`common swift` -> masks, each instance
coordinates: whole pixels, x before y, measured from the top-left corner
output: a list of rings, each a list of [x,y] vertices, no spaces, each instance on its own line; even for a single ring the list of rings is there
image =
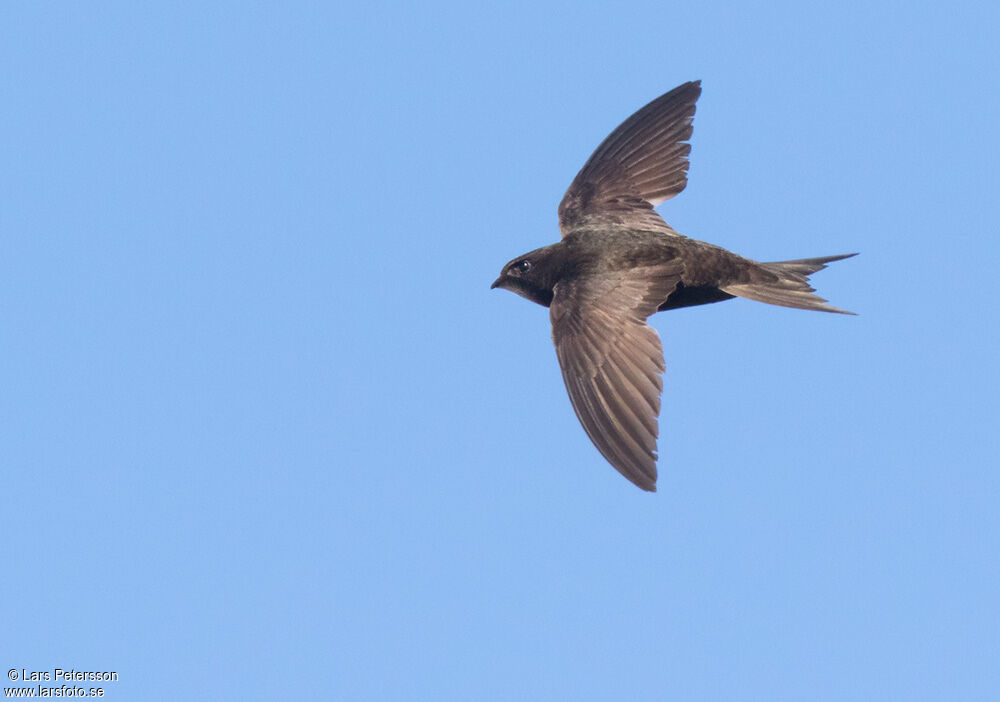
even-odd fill
[[[579,421],[596,447],[619,472],[643,490],[656,491],[658,419],[664,362],[659,335],[645,322],[652,313],[741,297],[781,306],[848,314],[815,294],[808,277],[831,263],[857,254],[761,263],[677,233],[653,208],[680,193],[686,185],[695,104],[701,92],[700,81],[687,82],[647,104],[615,129],[597,148],[570,185],[558,208],[561,241],[520,256],[507,263],[491,287],[507,289],[550,309],[554,345],[568,394]]]

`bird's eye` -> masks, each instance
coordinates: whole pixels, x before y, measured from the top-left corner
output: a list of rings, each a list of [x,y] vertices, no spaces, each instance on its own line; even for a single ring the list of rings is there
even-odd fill
[[[522,273],[526,272],[530,270],[532,266],[531,262],[528,260],[523,260],[514,265],[518,271]]]

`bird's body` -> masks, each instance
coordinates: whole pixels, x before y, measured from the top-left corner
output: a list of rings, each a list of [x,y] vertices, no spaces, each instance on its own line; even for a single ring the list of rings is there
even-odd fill
[[[807,276],[848,255],[759,264],[722,248],[680,235],[661,219],[652,207],[682,191],[686,183],[691,123],[701,84],[692,81],[660,97],[630,117],[600,145],[569,188],[559,208],[562,241],[519,256],[506,265],[493,287],[503,287],[550,309],[554,341],[564,380],[577,415],[594,444],[616,469],[641,488],[655,491],[658,420],[664,366],[659,337],[644,321],[655,312],[743,297],[784,306],[844,313],[813,293]]]

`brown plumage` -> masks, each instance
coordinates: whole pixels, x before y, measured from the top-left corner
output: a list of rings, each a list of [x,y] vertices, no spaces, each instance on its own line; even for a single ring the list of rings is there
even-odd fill
[[[645,321],[654,312],[721,301],[737,296],[781,306],[853,314],[825,304],[809,284],[808,276],[830,263],[856,254],[758,264],[719,247],[678,235],[653,208],[681,192],[686,185],[693,116],[701,88],[698,81],[683,84],[638,110],[604,140],[574,179],[558,208],[562,240],[509,261],[492,287],[506,288],[550,309],[554,344],[572,405],[587,434],[605,458],[628,479],[644,490],[655,491],[659,409],[664,363],[659,336]]]

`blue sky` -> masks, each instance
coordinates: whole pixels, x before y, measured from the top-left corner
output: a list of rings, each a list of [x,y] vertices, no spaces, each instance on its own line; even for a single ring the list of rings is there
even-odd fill
[[[0,459],[4,484],[0,663],[19,670],[117,670],[107,699],[580,700],[988,700],[1000,686],[1000,516],[996,218],[1000,109],[996,8],[986,3],[652,3],[610,5],[544,1],[527,4],[295,3],[21,3],[0,8]],[[862,252],[815,276],[820,293],[858,318],[801,312],[741,300],[654,316],[666,355],[658,494],[642,494],[605,463],[578,426],[561,383],[545,310],[489,285],[509,258],[557,240],[556,205],[577,170],[610,129],[647,101],[689,79],[702,79],[688,190],[659,209],[676,230],[762,260]]]

